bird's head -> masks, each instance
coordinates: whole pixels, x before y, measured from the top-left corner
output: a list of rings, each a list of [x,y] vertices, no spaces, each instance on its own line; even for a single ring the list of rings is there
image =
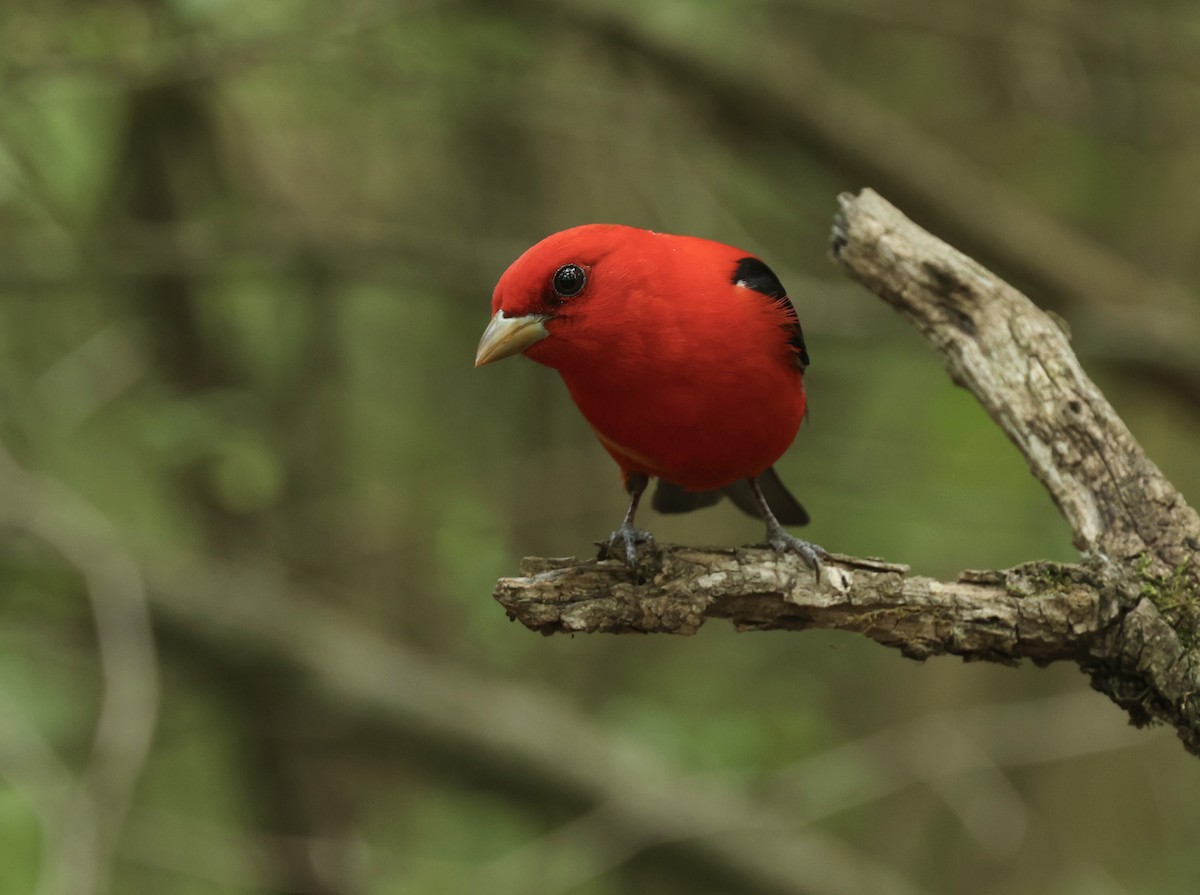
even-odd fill
[[[492,300],[492,317],[479,343],[475,363],[478,367],[522,352],[540,362],[551,364],[571,331],[578,333],[580,326],[616,293],[630,273],[628,266],[604,262],[633,240],[648,232],[618,225],[589,224],[553,234],[530,248],[509,267],[497,283]]]

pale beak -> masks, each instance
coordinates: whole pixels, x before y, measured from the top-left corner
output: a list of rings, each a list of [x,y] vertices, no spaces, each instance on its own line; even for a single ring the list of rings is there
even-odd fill
[[[500,310],[494,315],[485,330],[478,345],[475,366],[481,366],[521,352],[550,334],[544,325],[547,316],[535,314],[509,318]]]

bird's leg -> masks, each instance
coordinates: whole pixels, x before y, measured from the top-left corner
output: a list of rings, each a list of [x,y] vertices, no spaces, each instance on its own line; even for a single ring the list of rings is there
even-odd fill
[[[819,577],[821,570],[821,560],[828,558],[828,553],[824,548],[796,537],[785,530],[774,515],[763,494],[756,479],[752,478],[748,482],[767,526],[767,540],[777,553],[794,552],[800,555]]]
[[[624,546],[624,558],[631,568],[637,568],[636,544],[647,543],[653,546],[655,542],[652,534],[648,531],[634,528],[634,519],[641,497],[649,482],[648,476],[640,473],[631,473],[626,477],[625,484],[631,498],[629,506],[621,527],[610,534],[607,543],[607,552],[610,556],[620,546]]]

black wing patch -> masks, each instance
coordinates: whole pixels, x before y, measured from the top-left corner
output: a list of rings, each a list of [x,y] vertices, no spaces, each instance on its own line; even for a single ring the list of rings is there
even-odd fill
[[[794,324],[788,327],[789,333],[789,342],[796,351],[799,365],[802,370],[808,366],[810,362],[799,321],[795,314],[794,308],[787,296],[786,291],[778,278],[765,263],[754,257],[747,257],[739,260],[731,280],[733,284],[755,291],[786,305],[796,319]]]

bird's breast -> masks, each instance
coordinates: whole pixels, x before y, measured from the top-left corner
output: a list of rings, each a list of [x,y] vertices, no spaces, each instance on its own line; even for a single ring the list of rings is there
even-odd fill
[[[749,357],[733,363],[712,358],[687,364],[642,361],[633,365],[615,362],[600,374],[561,371],[571,395],[603,445],[624,470],[658,476],[688,488],[705,490],[722,487],[743,478],[758,475],[777,460],[793,441],[805,412],[805,394],[800,371],[777,359]]]

